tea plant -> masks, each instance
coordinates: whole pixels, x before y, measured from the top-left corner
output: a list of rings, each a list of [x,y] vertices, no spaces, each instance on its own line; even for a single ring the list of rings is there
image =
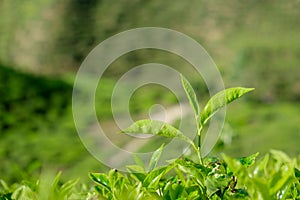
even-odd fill
[[[165,199],[169,200],[182,199],[196,200],[207,199],[298,199],[300,194],[300,176],[297,161],[289,158],[283,153],[278,151],[272,151],[263,158],[261,162],[254,166],[258,153],[252,155],[247,157],[235,159],[223,154],[223,160],[216,158],[202,158],[200,153],[201,143],[201,136],[204,125],[206,125],[211,117],[223,107],[247,93],[253,90],[253,88],[245,88],[239,87],[227,89],[218,93],[209,100],[201,113],[200,111],[196,95],[189,82],[182,76],[181,78],[183,86],[194,112],[195,119],[197,123],[197,132],[198,144],[196,144],[179,130],[172,126],[161,121],[146,119],[138,121],[126,129],[122,131],[123,133],[150,134],[173,138],[178,138],[190,144],[198,155],[199,160],[196,162],[188,158],[183,157],[170,161],[168,166],[156,167],[158,161],[163,149],[163,145],[153,153],[149,166],[145,168],[142,162],[136,157],[137,165],[127,166],[128,174],[123,174],[114,169],[107,174],[99,173],[91,173],[90,177],[97,184],[95,188],[99,195],[100,199]]]
[[[203,164],[200,151],[201,147],[201,136],[203,128],[213,116],[222,108],[226,105],[237,99],[241,97],[247,93],[254,90],[253,88],[244,88],[240,87],[230,88],[220,92],[213,96],[207,103],[202,112],[200,110],[198,103],[197,97],[191,85],[185,77],[181,75],[182,84],[194,113],[194,117],[196,121],[197,126],[197,130],[198,146],[189,138],[184,135],[181,131],[170,125],[166,123],[160,121],[147,119],[138,121],[126,129],[121,132],[126,133],[140,133],[158,135],[171,138],[177,138],[183,140],[191,145],[196,152],[198,156],[200,165]]]

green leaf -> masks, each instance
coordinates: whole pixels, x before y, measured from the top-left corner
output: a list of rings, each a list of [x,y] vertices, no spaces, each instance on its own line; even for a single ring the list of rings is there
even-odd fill
[[[255,191],[259,193],[261,195],[262,199],[274,199],[270,194],[268,185],[265,181],[264,179],[256,177],[254,177],[250,179],[254,184],[253,185],[255,189]]]
[[[133,155],[133,156],[136,164],[143,168],[144,170],[145,168],[144,163],[142,159],[136,154]]]
[[[184,186],[182,184],[178,183],[173,183],[170,188],[169,191],[169,192],[171,199],[182,200],[187,199],[185,198],[180,198],[180,196],[183,192],[184,190]]]
[[[202,165],[198,164],[187,158],[183,158],[185,159],[177,159],[175,162],[175,163],[180,170],[180,171],[184,172],[184,173],[194,177],[198,180],[198,184],[200,184],[204,187],[203,183],[207,175],[208,171],[208,169]]]
[[[4,180],[0,179],[0,186],[1,184],[0,191],[2,192],[1,188],[2,189],[3,187],[4,191],[9,191],[9,187],[8,186]]]
[[[69,195],[70,195],[71,191],[75,186],[78,183],[79,179],[73,179],[75,180],[71,180],[63,184],[60,189],[59,196],[62,200],[63,199]]]
[[[299,179],[300,182],[300,170],[299,170],[296,168],[294,168],[294,173],[296,178]]]
[[[254,88],[246,88],[240,87],[236,87],[234,88],[229,88],[220,92],[215,95],[207,102],[206,106],[205,106],[200,118],[200,124],[202,125],[206,124],[209,119],[218,111],[227,104],[228,104],[237,99],[250,92],[254,90]]]
[[[62,173],[60,170],[57,175],[56,175],[52,185],[53,190],[54,190],[58,187],[60,179]]]
[[[145,172],[144,168],[138,165],[128,165],[126,166],[127,170],[131,173],[145,173]]]
[[[255,162],[256,159],[259,154],[258,152],[254,154],[249,156],[240,158],[238,159],[241,163],[243,166],[248,167],[252,166]]]
[[[172,169],[172,167],[170,166],[165,166],[154,170],[147,174],[147,175],[143,183],[143,187],[152,188],[157,188],[160,180],[161,180],[162,176]]]
[[[232,172],[237,173],[242,167],[241,161],[240,163],[236,158],[233,158],[223,153],[221,155],[226,164],[227,164],[229,172]]]
[[[137,181],[143,182],[146,177],[146,173],[142,167],[137,165],[130,165],[126,166],[127,170],[130,174],[130,177],[136,180]]]
[[[198,103],[196,94],[188,80],[182,75],[181,74],[181,79],[182,85],[184,89],[189,100],[189,102],[194,111],[196,120],[198,120],[199,114],[200,116],[200,111]]]
[[[162,136],[170,138],[177,138],[183,140],[188,143],[194,145],[192,140],[187,137],[179,130],[172,126],[161,121],[146,119],[142,120],[137,121],[133,124],[121,132],[124,133],[144,134],[149,134]]]
[[[91,173],[89,174],[91,179],[98,184],[107,189],[110,191],[111,190],[109,180],[107,175],[102,173]]]
[[[272,149],[271,148],[270,152],[273,158],[280,162],[289,163],[291,163],[292,162],[290,157],[285,153],[281,151]]]
[[[13,193],[11,197],[13,198],[11,199],[24,200],[36,200],[38,199],[36,195],[28,186],[24,185],[23,185],[19,187],[13,192]]]
[[[163,143],[153,154],[150,160],[149,167],[149,171],[152,171],[156,166],[161,155],[164,145]]]
[[[293,174],[293,170],[291,169],[287,169],[279,171],[272,175],[271,179],[269,183],[270,187],[270,192],[273,196],[274,195],[279,192],[290,184],[293,179],[292,174]]]

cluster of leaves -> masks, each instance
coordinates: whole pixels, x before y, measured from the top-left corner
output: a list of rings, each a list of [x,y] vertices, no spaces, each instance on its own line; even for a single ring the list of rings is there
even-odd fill
[[[206,104],[202,111],[200,111],[200,106],[199,106],[196,94],[189,81],[181,74],[181,79],[182,85],[185,91],[190,104],[194,112],[194,118],[196,122],[197,127],[197,144],[195,144],[193,140],[188,137],[178,129],[167,123],[160,121],[148,119],[139,120],[135,122],[129,127],[122,131],[122,133],[129,133],[138,134],[142,133],[145,134],[149,134],[161,136],[169,138],[177,138],[182,140],[190,144],[193,148],[197,154],[199,159],[199,163],[202,164],[201,151],[201,139],[202,131],[204,127],[214,115],[228,104],[248,93],[254,90],[254,88],[245,88],[241,87],[229,88],[225,90],[219,92],[212,97]]]
[[[239,199],[272,199],[276,197],[278,199],[284,199],[288,196],[292,198],[298,198],[298,186],[296,187],[298,173],[299,171],[296,167],[296,163],[289,160],[282,170],[281,168],[282,160],[284,160],[284,156],[277,152],[273,152],[277,170],[276,172],[265,172],[264,176],[258,172],[269,160],[266,156],[253,172],[246,169],[253,165],[258,154],[255,154],[245,158],[237,159],[230,158],[229,156],[223,155],[224,160],[214,159],[203,159],[200,152],[201,142],[201,135],[203,127],[213,116],[217,112],[227,104],[239,98],[245,94],[253,90],[252,88],[230,88],[218,93],[209,100],[201,113],[195,92],[186,78],[182,76],[181,80],[191,106],[193,108],[197,125],[198,146],[189,138],[184,135],[181,131],[170,125],[160,121],[146,119],[137,121],[126,129],[122,131],[123,133],[150,134],[173,138],[178,138],[190,144],[198,155],[199,160],[196,162],[187,158],[172,160],[168,166],[161,167],[154,169],[164,146],[160,147],[153,155],[149,165],[147,174],[143,164],[127,167],[130,174],[126,176],[113,169],[109,174],[98,174],[92,173],[91,178],[100,185],[95,187],[100,195],[107,199],[117,199],[121,197],[128,199],[231,199],[235,198]],[[164,175],[171,172],[176,173],[164,179]],[[269,174],[273,175],[270,179],[265,179]],[[237,185],[240,178],[243,180]],[[289,173],[283,173],[284,170]]]
[[[223,159],[215,158],[205,158],[203,164],[197,163],[190,159],[184,157],[170,161],[169,166],[156,167],[157,161],[163,148],[161,147],[153,153],[149,166],[146,168],[142,162],[137,159],[138,164],[127,166],[128,173],[122,173],[114,169],[107,173],[90,173],[90,177],[93,181],[95,185],[93,187],[78,183],[78,179],[68,181],[63,184],[60,180],[60,172],[50,184],[45,182],[45,178],[36,182],[24,182],[8,186],[4,181],[0,180],[0,200],[24,200],[28,199],[32,200],[37,199],[59,200],[68,199],[107,199],[111,200],[124,199],[133,200],[162,199],[166,200],[185,199],[193,200],[208,199],[265,199],[300,199],[300,159],[293,159],[289,157],[284,153],[280,151],[272,150],[257,161],[256,160],[258,153],[242,158],[232,158],[227,155],[222,155]]]
[[[60,179],[61,177],[61,172],[59,172],[51,183],[47,182],[48,180],[43,179],[39,181],[33,182],[24,181],[21,183],[16,183],[9,187],[3,180],[0,180],[0,200],[34,200],[45,199],[51,200],[74,199],[84,199],[84,198],[92,195],[85,186],[78,184],[79,179],[72,180],[62,183]]]
[[[121,173],[113,169],[108,174],[100,173],[91,173],[90,176],[96,184],[95,188],[98,194],[100,199],[118,199],[121,197],[124,199],[165,199],[169,200],[182,199],[196,200],[201,199],[300,199],[300,171],[296,168],[300,163],[297,164],[296,159],[292,159],[282,152],[273,150],[262,158],[255,164],[258,153],[254,154],[250,156],[236,159],[223,154],[223,160],[216,158],[208,158],[204,159],[204,164],[197,163],[187,158],[181,158],[170,161],[170,165],[152,169],[153,163],[157,162],[159,153],[163,148],[159,148],[153,155],[147,172],[143,165],[139,165],[127,166],[129,174]]]

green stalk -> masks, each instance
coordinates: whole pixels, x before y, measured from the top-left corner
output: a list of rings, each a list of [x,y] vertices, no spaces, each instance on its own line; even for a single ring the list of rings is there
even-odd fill
[[[203,162],[200,151],[201,151],[201,132],[203,127],[200,125],[198,128],[197,133],[198,141],[197,152],[200,164],[203,164]]]

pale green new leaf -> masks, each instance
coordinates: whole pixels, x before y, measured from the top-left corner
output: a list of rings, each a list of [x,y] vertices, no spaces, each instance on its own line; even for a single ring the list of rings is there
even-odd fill
[[[140,167],[144,169],[145,168],[143,160],[136,154],[133,155],[133,156],[136,164],[140,166]]]
[[[163,144],[159,147],[161,148],[159,148],[155,151],[154,152],[150,160],[149,167],[149,171],[152,171],[156,166],[163,150],[164,144]]]
[[[170,138],[177,138],[182,140],[193,145],[193,141],[184,135],[181,131],[170,125],[164,122],[155,120],[146,119],[137,121],[133,124],[121,132],[124,133],[143,134],[149,134],[162,136]]]
[[[158,185],[160,181],[164,174],[165,174],[171,170],[172,168],[172,166],[168,165],[170,166],[166,166],[158,168],[148,173],[146,177],[143,182],[143,187],[152,188],[157,188]]]
[[[240,87],[236,87],[234,88],[229,88],[220,92],[215,95],[207,102],[206,106],[205,106],[200,118],[200,124],[202,125],[206,124],[209,119],[218,111],[226,105],[248,93],[254,90],[254,88],[246,88]]]
[[[34,191],[29,187],[25,185],[21,185],[23,186],[18,187],[12,194],[11,198],[17,200],[36,200],[38,199]]]
[[[194,90],[191,85],[186,78],[182,75],[181,74],[181,79],[182,85],[184,89],[189,100],[189,102],[194,111],[196,119],[197,119],[200,113],[199,105],[198,104],[197,97]]]
[[[126,167],[128,171],[128,172],[133,173],[146,173],[143,167],[142,167],[138,165],[127,165]]]
[[[73,179],[75,180],[71,180],[63,184],[60,189],[59,196],[62,200],[63,199],[70,195],[72,191],[72,190],[75,186],[78,183],[79,179]]]

